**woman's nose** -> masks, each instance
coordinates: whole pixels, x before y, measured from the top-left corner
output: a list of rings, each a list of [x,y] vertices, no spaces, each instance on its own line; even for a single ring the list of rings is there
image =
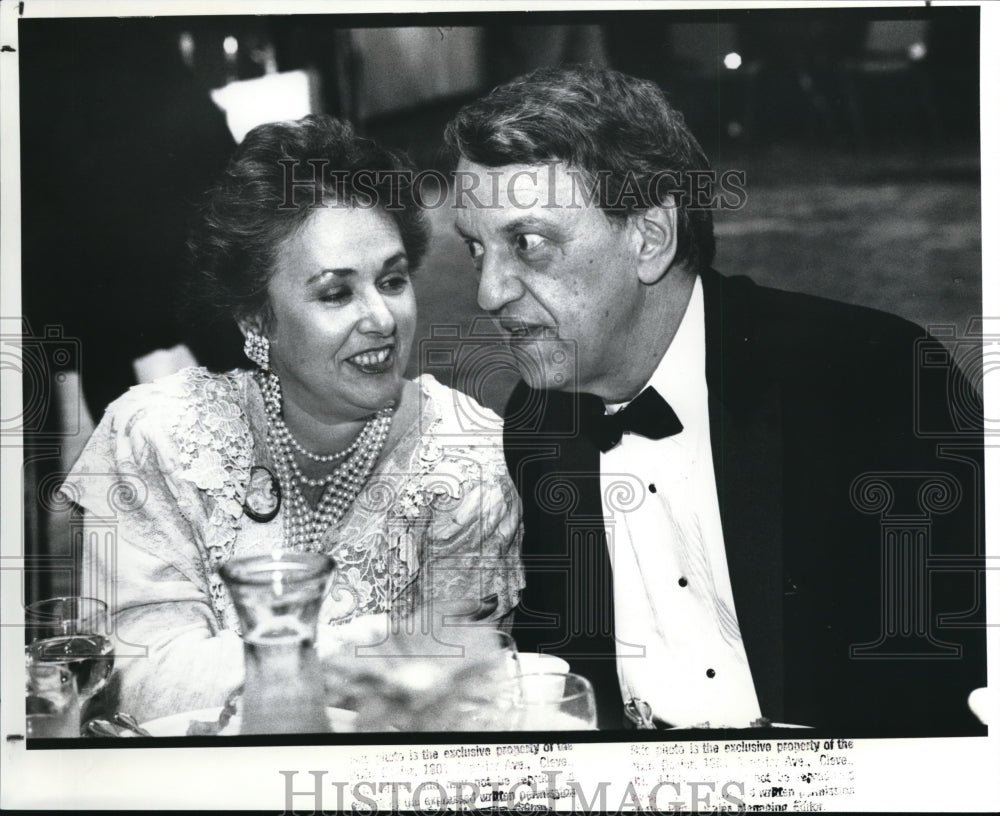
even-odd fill
[[[362,332],[386,335],[390,335],[395,331],[396,322],[393,314],[381,293],[374,291],[369,293],[363,298],[361,306],[362,312],[359,322],[359,328]]]

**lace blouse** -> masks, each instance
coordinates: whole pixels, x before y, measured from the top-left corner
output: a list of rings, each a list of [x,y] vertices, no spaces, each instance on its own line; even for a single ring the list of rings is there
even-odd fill
[[[252,521],[243,508],[251,467],[262,465],[275,472],[266,441],[266,421],[260,389],[248,371],[213,374],[202,368],[190,368],[155,382],[134,387],[111,405],[61,489],[84,510],[82,593],[105,598],[116,614],[116,669],[112,684],[122,708],[143,719],[220,704],[242,680],[243,658],[238,619],[217,571],[227,560],[283,548],[282,510],[269,522]],[[520,503],[503,461],[500,418],[471,399],[425,375],[419,378],[419,417],[380,462],[349,511],[324,537],[320,545],[337,563],[336,579],[320,610],[320,648],[372,614],[399,617],[431,599],[498,598],[494,618],[504,617],[517,603],[522,586]]]

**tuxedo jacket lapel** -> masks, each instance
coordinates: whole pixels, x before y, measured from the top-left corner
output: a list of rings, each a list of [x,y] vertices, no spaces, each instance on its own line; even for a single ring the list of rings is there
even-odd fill
[[[536,576],[523,591],[515,623],[519,649],[560,655],[570,662],[572,670],[586,676],[594,686],[600,727],[616,729],[622,727],[622,701],[615,660],[613,574],[607,549],[601,496],[599,451],[590,439],[580,433],[580,400],[597,398],[562,393],[530,391],[521,382],[513,393],[507,415],[519,417],[517,427],[507,421],[504,444],[509,470],[524,500],[525,569]]]
[[[713,457],[728,567],[741,633],[763,715],[774,720],[782,720],[784,689],[784,656],[783,629],[785,583],[782,526],[782,395],[779,381],[768,376],[767,351],[754,321],[754,284],[747,278],[728,279],[711,270],[702,276],[706,310],[706,364]]]

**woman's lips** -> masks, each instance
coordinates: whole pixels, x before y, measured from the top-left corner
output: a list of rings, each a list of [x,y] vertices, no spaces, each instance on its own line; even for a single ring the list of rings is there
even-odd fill
[[[373,349],[364,351],[347,358],[346,362],[365,374],[381,374],[392,369],[395,361],[395,347],[387,346],[377,349]]]

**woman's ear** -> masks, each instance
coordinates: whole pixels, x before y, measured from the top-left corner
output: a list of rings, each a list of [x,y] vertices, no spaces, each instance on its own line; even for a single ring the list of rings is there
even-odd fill
[[[251,332],[263,336],[266,334],[266,328],[264,324],[264,320],[258,315],[257,315],[237,319],[237,324],[240,331],[244,338]]]
[[[666,274],[673,262],[677,251],[677,209],[672,197],[665,204],[652,206],[633,215],[634,225],[641,242],[638,252],[638,273],[640,281],[647,285],[655,284]]]

